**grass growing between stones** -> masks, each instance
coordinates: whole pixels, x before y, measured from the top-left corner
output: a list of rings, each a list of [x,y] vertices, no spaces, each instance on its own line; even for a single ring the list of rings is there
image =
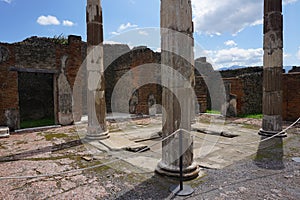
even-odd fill
[[[47,118],[45,119],[35,120],[31,120],[23,121],[20,123],[20,127],[23,129],[24,128],[28,128],[39,127],[53,125],[55,124],[54,119]]]
[[[253,124],[242,124],[242,128],[250,129],[257,130],[261,127],[260,126]]]
[[[240,115],[237,117],[244,118],[259,119],[261,119],[263,118],[263,114],[243,114],[245,115]]]
[[[68,137],[68,135],[64,133],[52,133],[48,134],[45,134],[44,136],[46,140],[46,141],[50,141],[54,139],[55,138],[59,139],[60,138],[64,138]]]
[[[221,112],[216,110],[206,110],[206,113],[213,114],[221,114]]]

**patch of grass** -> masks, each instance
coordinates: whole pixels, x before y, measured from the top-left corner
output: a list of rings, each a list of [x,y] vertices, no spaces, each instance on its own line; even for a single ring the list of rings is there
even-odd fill
[[[26,141],[16,141],[16,145],[25,144],[29,143]]]
[[[244,124],[243,123],[242,128],[251,129],[252,129],[256,130],[260,128],[260,126],[252,124]]]
[[[221,112],[216,110],[206,110],[206,113],[213,114],[221,114]]]
[[[79,157],[77,156],[68,155],[65,155],[61,156],[51,157],[47,157],[31,158],[27,158],[23,160],[34,161],[55,161],[68,158],[74,160],[75,160],[75,158]]]
[[[50,141],[54,138],[64,138],[68,137],[68,135],[64,133],[48,133],[50,134],[45,134],[44,136],[47,141]]]
[[[237,117],[243,118],[247,118],[258,119],[262,119],[263,118],[263,114],[246,114],[244,115],[240,115]]]
[[[53,125],[55,124],[54,119],[41,119],[39,120],[33,120],[23,121],[20,123],[20,127],[23,128],[28,128],[39,127]]]

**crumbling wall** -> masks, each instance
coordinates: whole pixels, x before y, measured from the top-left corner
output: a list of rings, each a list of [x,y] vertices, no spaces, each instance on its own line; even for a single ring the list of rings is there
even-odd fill
[[[14,67],[19,68],[43,69],[45,69],[54,70],[59,68],[60,67],[56,65],[56,54],[55,43],[52,42],[51,39],[47,38],[39,38],[35,36],[28,38],[21,42],[16,43],[14,44],[15,50],[15,62]]]
[[[231,88],[230,93],[237,95],[237,111],[238,115],[262,113],[262,107],[263,85],[262,87],[263,79],[263,71],[258,71],[258,72],[240,75],[239,77],[225,78],[224,81],[230,82]],[[283,74],[282,86],[283,94],[283,120],[293,121],[299,118],[300,108],[300,73],[298,72],[293,73]],[[236,72],[232,72],[235,70],[231,70],[232,75],[236,74]],[[227,73],[226,76],[230,76]]]
[[[106,49],[104,45],[105,65],[110,65],[105,69],[106,92],[106,97],[107,111],[112,113],[112,104],[111,100],[112,94],[117,83],[125,74],[136,67],[146,64],[160,64],[160,53],[155,53],[150,49],[146,47],[139,47],[128,51],[127,46],[121,45],[115,47],[120,49],[118,51],[119,56],[112,56],[117,59],[112,59],[109,53],[112,47],[108,46]],[[125,92],[129,92],[133,95],[135,93],[137,97],[133,96],[130,102],[123,102],[126,103],[131,103],[132,108],[130,109],[133,114],[149,114],[149,108],[148,103],[149,95],[153,94],[156,100],[156,104],[161,104],[161,86],[154,84],[148,84],[136,89],[139,91],[122,91]],[[140,73],[140,71],[134,71],[132,83],[134,87],[136,85],[140,82],[138,81],[151,77],[157,77],[158,74],[155,72],[146,72]],[[124,110],[120,110],[120,112],[128,112],[130,111]]]
[[[246,73],[252,70],[244,70],[239,69],[238,72],[234,72],[234,70],[230,70],[231,75],[240,74],[240,76],[228,78],[223,78],[223,80],[230,83],[230,94],[236,95],[237,99],[237,109],[237,114],[240,115],[251,114],[255,114],[262,113],[262,83],[263,81],[262,70],[258,70],[254,69],[255,73]],[[225,76],[229,76],[228,71]]]
[[[300,72],[295,72],[297,73],[293,73],[283,74],[283,118],[284,120],[293,121],[297,120],[300,116]]]
[[[9,126],[10,129],[13,130],[19,127],[19,117],[18,96],[18,73],[14,71],[9,71],[9,67],[15,63],[15,56],[14,58],[15,51],[14,46],[10,44],[4,43],[0,43],[1,56],[0,57],[0,91],[1,89],[0,96],[0,125],[4,125]]]
[[[296,66],[293,66],[291,70],[288,71],[288,73],[291,73],[300,72],[300,67]]]
[[[55,115],[57,120],[58,91],[57,80],[61,67],[61,60],[62,56],[67,55],[68,59],[66,66],[66,77],[72,89],[73,87],[78,70],[82,63],[82,56],[81,45],[82,47],[81,37],[77,36],[69,36],[67,43],[63,40],[48,38],[40,38],[34,36],[21,42],[10,44],[4,43],[0,43],[0,86],[1,90],[0,99],[0,125],[9,125],[12,130],[13,129],[19,129],[20,112],[18,83],[18,73],[34,73],[49,74],[53,77],[54,93],[54,101]],[[8,117],[18,118],[16,119],[8,119]],[[14,125],[10,125],[11,121],[14,121]],[[38,87],[47,87],[40,84]]]
[[[242,98],[241,114],[257,114],[262,113],[262,101],[263,91],[262,93],[263,85],[263,73],[261,72],[255,72],[257,73],[246,74],[238,77],[242,80],[243,86],[243,91],[244,95]]]

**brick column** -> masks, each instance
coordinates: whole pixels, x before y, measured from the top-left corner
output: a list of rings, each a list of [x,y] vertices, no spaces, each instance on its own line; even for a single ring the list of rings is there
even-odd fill
[[[276,134],[282,130],[282,88],[282,84],[283,52],[283,27],[282,4],[282,0],[264,0],[264,41],[263,45],[264,51],[263,64],[264,68],[263,75],[263,117],[262,128],[259,132],[260,135],[269,136]],[[285,136],[285,134],[281,134],[280,136]]]
[[[87,0],[86,14],[87,30],[87,56],[86,60],[87,72],[87,99],[88,121],[88,131],[86,139],[93,140],[105,139],[109,137],[106,124],[106,114],[105,91],[104,69],[103,60],[103,34],[102,13],[102,9],[100,0]]]
[[[162,82],[164,86],[162,96],[162,106],[164,107],[163,118],[164,125],[163,128],[163,136],[164,138],[175,132],[182,132],[183,136],[183,176],[185,179],[189,179],[197,177],[199,172],[199,168],[193,161],[193,140],[190,134],[191,126],[191,122],[194,110],[194,104],[192,96],[194,75],[193,65],[194,61],[193,48],[194,45],[193,34],[192,9],[190,0],[161,0],[161,46],[162,52],[161,56],[162,68]],[[161,174],[173,177],[179,177],[179,134],[178,134],[162,142],[162,159],[158,164],[156,171]],[[179,72],[190,84],[185,83],[175,75]],[[170,67],[174,70],[165,70],[164,66]]]

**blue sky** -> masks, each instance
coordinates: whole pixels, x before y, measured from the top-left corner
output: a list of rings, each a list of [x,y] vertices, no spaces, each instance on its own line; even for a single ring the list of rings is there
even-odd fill
[[[194,35],[196,44],[203,49],[206,55],[216,68],[237,65],[253,66],[258,65],[262,65],[262,57],[263,53],[262,46],[262,20],[263,0],[192,0],[193,8],[193,19],[195,27],[195,33]],[[86,40],[86,35],[85,12],[86,0],[0,0],[0,41],[9,43],[21,41],[30,36],[39,36],[52,37],[62,34],[66,36],[70,34],[82,35],[83,40]],[[148,45],[155,49],[159,49],[159,40],[160,12],[160,0],[102,0],[104,27],[104,37],[107,43],[114,42],[122,42],[127,41],[129,45],[133,46],[138,45]],[[300,0],[283,0],[284,5],[283,9],[284,19],[284,65],[300,65],[300,27],[297,22],[300,17]],[[122,40],[126,34],[131,36],[131,41]],[[137,34],[130,34],[133,32]],[[156,41],[153,43],[149,41]]]

